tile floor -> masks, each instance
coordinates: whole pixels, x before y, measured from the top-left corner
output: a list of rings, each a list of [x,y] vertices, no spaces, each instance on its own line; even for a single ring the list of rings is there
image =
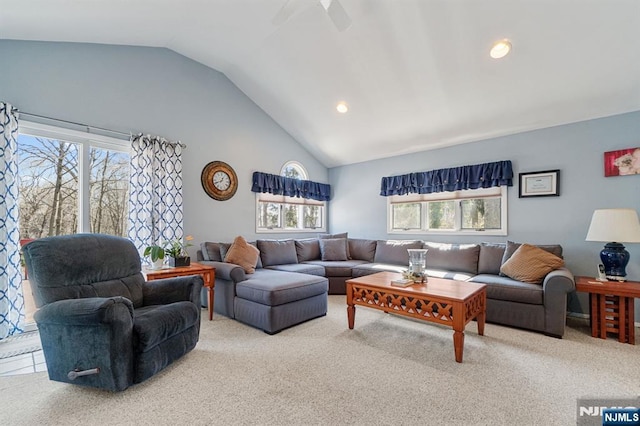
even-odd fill
[[[44,355],[42,350],[40,350],[35,352],[23,354],[7,358],[0,359],[0,377],[13,375],[47,371]]]
[[[44,351],[40,350],[35,352],[18,355],[8,358],[0,359],[0,377],[5,376],[46,371],[47,370],[43,352]],[[34,330],[36,327],[33,321],[33,314],[36,309],[31,290],[29,281],[24,278],[22,282],[23,288],[23,292],[25,303],[25,313],[27,325],[24,331]]]

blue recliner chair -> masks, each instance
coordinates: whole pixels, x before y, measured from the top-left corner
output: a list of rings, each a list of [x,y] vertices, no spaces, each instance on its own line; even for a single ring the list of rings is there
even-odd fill
[[[120,392],[133,384],[144,381],[195,347],[199,338],[200,322],[200,294],[203,283],[201,276],[178,277],[146,282],[141,272],[141,260],[133,243],[125,238],[96,234],[77,234],[37,239],[25,245],[23,251],[29,278],[38,310],[35,314],[50,379]]]

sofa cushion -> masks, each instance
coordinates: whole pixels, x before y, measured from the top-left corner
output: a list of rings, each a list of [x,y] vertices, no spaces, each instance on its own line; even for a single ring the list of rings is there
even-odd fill
[[[453,244],[426,242],[422,246],[428,250],[427,255],[427,267],[430,269],[442,270],[467,273],[475,275],[478,271],[478,261],[480,250],[480,246],[476,244]]]
[[[487,285],[486,291],[488,299],[503,300],[503,301],[523,303],[535,305],[542,305],[544,301],[544,294],[542,286],[523,282],[512,279],[508,277],[503,277],[491,274],[479,274],[468,280],[471,282],[483,283]]]
[[[374,263],[391,264],[404,265],[408,267],[409,259],[407,249],[422,249],[422,241],[406,240],[378,240],[376,243],[376,250],[374,258]]]
[[[313,265],[322,266],[325,270],[325,277],[352,277],[352,269],[368,262],[360,260],[334,261],[326,261],[318,260],[316,261],[309,261],[304,263]]]
[[[470,274],[462,272],[459,272],[448,270],[426,269],[427,276],[460,281],[467,281],[476,274]]]
[[[503,256],[501,265],[505,263],[513,254],[520,247],[521,243],[516,243],[511,241],[507,241],[505,251]],[[562,259],[562,247],[559,245],[536,245],[536,247],[540,248],[553,254]],[[500,273],[501,276],[505,276],[501,271]]]
[[[333,234],[318,234],[318,239],[331,239],[344,238],[346,247],[347,259],[351,259],[351,255],[349,250],[348,239],[348,234],[346,231],[345,233]]]
[[[372,274],[383,271],[396,272],[401,273],[407,269],[407,266],[391,264],[377,263],[365,263],[360,265],[354,266],[351,273],[353,278],[355,278]]]
[[[328,282],[327,278],[318,276],[291,272],[274,271],[269,269],[261,269],[251,276],[251,278],[236,285],[236,293],[237,297],[265,305],[274,306],[304,299],[328,292]]]
[[[141,307],[134,310],[134,320],[133,329],[135,336],[134,340],[135,346],[134,350],[138,353],[143,353],[152,349],[157,345],[180,333],[196,324],[199,320],[199,309],[194,303],[186,301],[182,301],[163,305],[156,305]]]
[[[218,244],[221,257],[222,260],[220,261],[224,261],[224,259],[226,256],[226,254],[231,245],[231,243],[216,243]]]
[[[258,269],[262,268],[263,267],[260,256],[258,256],[257,262],[255,268]],[[249,241],[251,242],[247,242],[257,248],[257,242],[255,241]]]
[[[259,250],[255,246],[251,245],[241,236],[237,236],[227,252],[223,262],[236,264],[242,267],[245,271],[245,272],[250,274],[254,273],[260,254]]]
[[[535,246],[527,244],[522,244],[502,266],[500,270],[504,275],[517,280],[529,283],[540,284],[546,275],[550,272],[564,266],[564,261],[556,255]]]
[[[266,267],[274,265],[289,264],[293,264],[297,263],[297,255],[294,240],[257,240],[257,245],[260,252],[263,267]]]
[[[363,260],[369,262],[373,262],[375,257],[376,248],[377,240],[357,239],[348,239],[349,251],[351,258],[355,260]]]
[[[296,251],[297,255],[298,263],[301,263],[305,261],[314,260],[320,259],[321,254],[320,253],[319,240],[315,238],[295,240]]]
[[[320,276],[325,276],[325,270],[323,266],[304,263],[299,263],[297,264],[274,265],[267,267],[268,269],[280,271],[301,273]]]
[[[490,274],[499,275],[505,250],[507,244],[503,243],[490,243],[484,242],[480,244],[480,249],[478,265],[478,274]]]
[[[320,239],[319,244],[321,255],[321,260],[326,261],[347,261],[347,240],[343,238],[337,238],[335,239]]]

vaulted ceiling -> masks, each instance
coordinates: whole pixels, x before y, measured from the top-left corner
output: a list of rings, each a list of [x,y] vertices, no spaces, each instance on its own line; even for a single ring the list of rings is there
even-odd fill
[[[330,0],[291,0],[287,5],[288,19],[277,25],[272,21],[288,0],[32,0],[28,1],[0,0],[0,38],[165,47],[223,73],[260,107],[328,167],[387,157],[632,111],[640,110],[640,0],[339,0],[352,25],[340,32],[325,7]],[[489,57],[490,46],[499,39],[509,39],[514,48],[503,60]],[[334,109],[339,101],[347,102],[350,111],[342,115]]]

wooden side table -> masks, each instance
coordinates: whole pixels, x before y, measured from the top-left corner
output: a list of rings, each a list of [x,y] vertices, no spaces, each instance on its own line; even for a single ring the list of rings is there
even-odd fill
[[[213,313],[214,299],[215,273],[215,267],[200,264],[195,262],[191,262],[190,266],[180,267],[167,267],[158,270],[154,270],[143,268],[143,274],[147,281],[173,277],[195,275],[201,275],[204,281],[204,285],[208,291],[208,302],[209,320],[212,320]]]
[[[618,336],[619,342],[635,345],[634,304],[634,297],[640,297],[640,282],[628,281],[623,282],[609,281],[600,282],[591,277],[575,276],[576,290],[589,293],[592,337],[599,337],[606,340],[607,333],[612,333]]]

